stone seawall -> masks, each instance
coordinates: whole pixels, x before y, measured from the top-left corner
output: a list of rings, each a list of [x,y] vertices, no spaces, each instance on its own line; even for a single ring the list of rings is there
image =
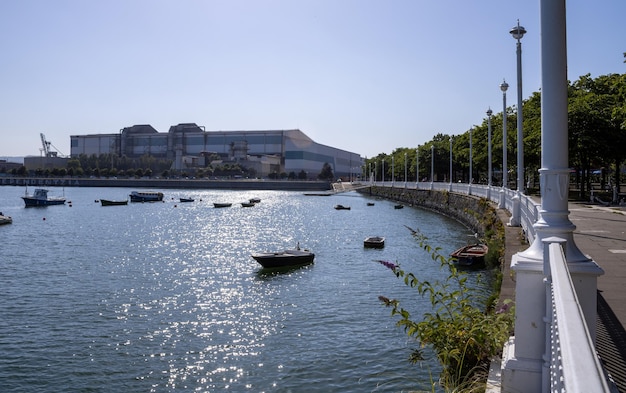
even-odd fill
[[[483,238],[485,237],[492,238],[497,232],[498,227],[502,227],[502,223],[498,216],[497,210],[485,199],[473,196],[442,191],[421,190],[373,186],[357,190],[361,193],[400,202],[404,204],[422,207],[453,218],[462,223]]]
[[[30,178],[0,177],[0,185],[13,186],[54,187],[115,187],[138,188],[179,189],[214,189],[237,190],[272,190],[295,191],[327,191],[332,188],[330,182],[324,181],[260,180],[215,180],[193,179],[110,179],[88,178]]]

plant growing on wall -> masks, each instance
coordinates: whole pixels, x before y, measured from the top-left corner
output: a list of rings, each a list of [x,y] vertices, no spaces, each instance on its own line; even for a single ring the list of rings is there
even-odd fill
[[[432,348],[443,367],[440,382],[448,390],[467,389],[475,386],[477,381],[484,381],[488,371],[490,360],[500,352],[511,334],[514,320],[514,315],[510,302],[506,302],[500,310],[494,311],[496,299],[486,300],[472,287],[468,285],[466,273],[457,269],[450,259],[440,254],[440,248],[434,248],[428,244],[426,237],[417,230],[409,228],[422,249],[431,255],[432,259],[440,263],[442,268],[449,268],[450,274],[444,282],[433,282],[423,281],[413,274],[402,269],[399,265],[386,261],[378,261],[389,269],[410,288],[414,288],[420,296],[428,298],[432,306],[432,311],[424,315],[421,321],[413,320],[409,311],[399,305],[401,301],[380,296],[381,303],[392,309],[391,315],[399,317],[397,325],[403,327],[408,336],[419,342],[420,347],[414,350],[409,359],[415,363],[423,359],[423,351],[426,346]]]

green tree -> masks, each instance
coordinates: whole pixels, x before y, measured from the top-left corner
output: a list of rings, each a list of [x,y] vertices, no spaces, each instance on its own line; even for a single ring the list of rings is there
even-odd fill
[[[331,181],[335,178],[334,177],[333,171],[331,165],[328,163],[324,163],[320,172],[317,177],[321,180]]]

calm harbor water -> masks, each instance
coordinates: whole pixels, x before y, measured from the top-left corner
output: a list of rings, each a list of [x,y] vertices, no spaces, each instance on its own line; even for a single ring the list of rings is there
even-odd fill
[[[301,192],[260,191],[164,190],[165,202],[102,207],[98,199],[124,199],[132,190],[121,188],[50,188],[51,194],[66,196],[70,204],[26,209],[22,201],[23,187],[0,187],[0,211],[13,217],[13,224],[0,227],[0,385],[5,392],[140,392],[189,391],[214,392],[397,392],[428,387],[440,370],[434,361],[417,367],[406,360],[415,343],[410,341],[378,300],[379,295],[399,299],[417,314],[428,310],[428,304],[404,286],[388,269],[373,261],[381,259],[397,262],[423,279],[435,280],[446,275],[420,248],[404,225],[419,229],[446,253],[467,242],[469,231],[455,221],[417,208],[393,209],[393,201],[375,200],[353,193],[322,197],[304,196]],[[249,255],[256,251],[274,251],[295,246],[297,242],[316,253],[315,264],[280,274],[265,273]],[[363,249],[363,238],[373,235],[386,236],[386,247],[380,250]],[[263,200],[254,207],[242,208],[240,203],[257,196]],[[233,202],[230,208],[214,209],[212,202]],[[335,211],[334,204],[351,205],[351,210]],[[195,197],[194,203],[179,203],[178,197]]]

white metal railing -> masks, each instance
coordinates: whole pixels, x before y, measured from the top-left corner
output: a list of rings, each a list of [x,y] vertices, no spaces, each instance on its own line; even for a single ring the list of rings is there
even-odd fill
[[[564,253],[565,240],[558,238],[543,239],[544,245],[543,259],[544,281],[546,285],[546,336],[543,372],[542,371],[543,392],[618,392],[614,383],[610,382],[596,354],[594,342],[587,327],[586,321],[575,291]],[[513,190],[474,184],[433,182],[401,183],[402,187],[414,189],[447,191],[487,198],[499,204],[501,195],[504,194],[504,207],[513,214],[515,203],[519,203],[520,225],[523,229],[530,244],[535,240],[536,234],[534,224],[540,219],[540,204],[532,198]],[[389,187],[399,187],[398,183],[384,182],[374,182],[370,185]]]
[[[555,237],[544,239],[543,266],[544,281],[546,285],[546,351],[542,375],[543,391],[550,392],[617,392],[614,384],[608,382],[607,377],[596,353],[594,343],[591,337],[570,276],[563,248],[566,240]]]

